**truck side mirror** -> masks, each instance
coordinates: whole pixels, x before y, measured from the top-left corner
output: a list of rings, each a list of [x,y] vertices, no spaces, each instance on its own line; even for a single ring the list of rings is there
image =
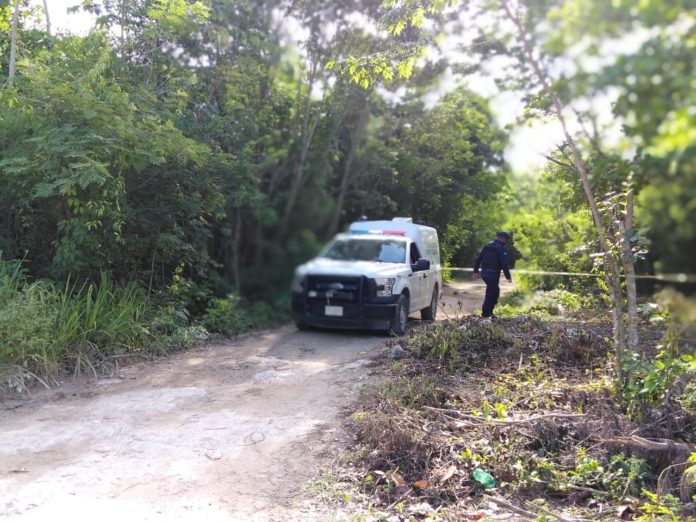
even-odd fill
[[[419,258],[415,265],[412,265],[412,268],[413,272],[417,272],[429,270],[430,268],[430,262],[429,260],[424,258]]]

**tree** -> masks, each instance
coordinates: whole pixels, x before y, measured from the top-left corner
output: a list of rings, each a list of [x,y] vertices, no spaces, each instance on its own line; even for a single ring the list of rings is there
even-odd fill
[[[29,28],[18,22],[17,39],[23,43],[14,88],[3,90],[0,108],[0,249],[5,257],[22,259],[33,277],[92,279],[107,271],[118,280],[136,279],[153,294],[184,301],[190,312],[202,314],[212,296],[223,297],[233,290],[251,299],[278,300],[278,288],[286,288],[294,266],[315,253],[324,239],[364,212],[377,217],[406,213],[443,227],[443,244],[452,245],[450,255],[464,260],[478,241],[472,234],[465,247],[454,242],[504,185],[501,155],[505,137],[493,122],[486,102],[463,90],[427,109],[417,98],[436,84],[445,62],[427,69],[402,100],[381,89],[368,90],[340,78],[326,65],[330,57],[381,53],[391,41],[382,34],[366,30],[356,12],[377,16],[380,0],[304,0],[290,3],[273,0],[236,2],[184,0],[89,1],[81,6],[96,16],[96,27],[90,36],[48,35],[50,19]],[[11,9],[0,10],[1,46],[9,42]],[[288,32],[297,25],[307,29],[298,36]],[[398,38],[412,38],[409,29]]]
[[[20,0],[15,0],[13,13],[12,16],[12,28],[10,46],[10,54],[8,72],[8,83],[11,87],[14,82],[17,40],[17,30],[20,8]]]
[[[603,219],[591,184],[589,171],[578,144],[569,131],[563,104],[557,91],[553,88],[550,74],[538,57],[539,51],[529,30],[529,9],[525,10],[518,4],[513,6],[509,0],[501,0],[500,5],[507,19],[513,23],[522,48],[523,63],[531,66],[534,77],[551,103],[553,113],[561,125],[565,139],[565,145],[571,149],[573,168],[577,174],[584,192],[593,219],[605,270],[605,278],[612,302],[614,341],[616,346],[617,368],[622,379],[623,361],[627,347],[634,351],[638,349],[638,320],[634,266],[632,260],[628,256],[630,249],[626,252],[625,248],[627,243],[626,230],[632,229],[632,202],[625,217],[630,219],[620,226],[623,234],[619,240],[624,250],[618,254],[623,265],[628,287],[627,297],[628,309],[628,337],[625,333],[623,299],[617,256],[612,250],[609,240],[609,233]]]
[[[607,286],[612,302],[615,342],[617,350],[617,367],[621,373],[623,355],[626,347],[636,350],[638,346],[637,309],[634,261],[636,248],[633,221],[633,189],[628,187],[624,201],[617,200],[615,196],[605,199],[601,208],[592,181],[601,178],[601,172],[591,172],[587,160],[597,142],[588,133],[588,150],[583,139],[574,137],[571,132],[566,111],[568,88],[564,81],[553,81],[550,64],[573,44],[563,40],[563,32],[555,32],[557,18],[563,7],[560,3],[516,2],[508,0],[486,2],[485,16],[497,20],[494,30],[481,36],[479,48],[485,53],[503,53],[517,60],[512,83],[528,92],[527,105],[530,114],[552,114],[560,123],[564,137],[560,150],[566,157],[565,167],[574,171],[581,186],[594,224]],[[404,46],[398,41],[394,50],[380,57],[383,61],[377,64],[372,57],[349,60],[338,66],[356,83],[367,85],[379,79],[386,79],[382,73],[386,69],[391,71],[406,63],[409,69],[411,63],[403,59],[405,49],[412,59],[423,51],[428,40],[411,37],[416,46]],[[383,2],[384,11],[383,24],[396,37],[409,28],[417,32],[427,16],[443,16],[452,2],[435,1],[423,3],[414,1],[396,2]],[[627,295],[622,293],[621,270],[627,281]],[[675,11],[670,9],[668,17],[674,19]],[[627,325],[624,314],[624,306],[628,308]],[[613,187],[613,193],[620,191],[618,187]],[[601,149],[593,152],[602,155]]]

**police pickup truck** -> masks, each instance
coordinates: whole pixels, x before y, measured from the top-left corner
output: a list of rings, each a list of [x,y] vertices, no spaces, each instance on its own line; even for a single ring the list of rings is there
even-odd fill
[[[395,218],[391,221],[364,221],[352,223],[346,233],[339,234],[327,244],[317,257],[298,267],[292,285],[292,310],[294,322],[299,329],[314,327],[370,329],[387,331],[400,336],[405,334],[409,314],[420,310],[421,319],[434,320],[437,312],[438,301],[442,291],[442,276],[438,238],[436,229],[413,223],[411,218]]]

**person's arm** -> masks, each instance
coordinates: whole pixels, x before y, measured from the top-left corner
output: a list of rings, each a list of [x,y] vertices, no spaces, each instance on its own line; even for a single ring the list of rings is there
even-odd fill
[[[499,252],[499,256],[500,266],[507,280],[511,282],[511,275],[509,269],[509,263],[507,250],[505,248],[501,247]]]
[[[483,254],[483,248],[477,257],[474,264],[473,274],[473,278],[476,279],[479,277],[479,271],[482,260]]]

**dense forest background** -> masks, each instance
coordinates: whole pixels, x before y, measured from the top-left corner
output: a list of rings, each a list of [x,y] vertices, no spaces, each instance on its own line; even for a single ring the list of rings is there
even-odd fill
[[[237,293],[253,298],[274,299],[285,293],[292,270],[345,224],[362,215],[377,218],[408,215],[438,226],[451,258],[468,263],[473,249],[494,230],[496,223],[476,225],[477,218],[506,186],[502,155],[506,136],[495,124],[487,101],[463,88],[456,89],[434,106],[427,108],[419,95],[436,85],[444,64],[423,71],[404,94],[395,97],[392,89],[365,89],[335,75],[324,66],[332,55],[369,52],[381,43],[362,29],[359,14],[377,10],[380,2],[225,2],[146,1],[87,3],[82,7],[97,15],[97,27],[87,36],[48,35],[38,10],[22,9],[15,85],[4,87],[2,104],[0,249],[6,259],[20,259],[32,275],[56,280],[94,278],[104,270],[120,281],[135,280],[149,289],[176,286],[199,295]],[[7,73],[10,9],[4,8],[3,73]]]
[[[381,30],[385,11],[399,2],[338,0],[254,1],[180,0],[84,1],[71,11],[91,14],[95,27],[84,37],[51,31],[50,10],[67,8],[64,2],[49,2],[47,14],[39,3],[5,0],[0,5],[0,246],[7,281],[46,282],[60,290],[87,282],[142,288],[149,302],[181,312],[187,318],[228,313],[242,299],[268,317],[283,309],[292,270],[353,219],[407,215],[438,228],[446,262],[452,266],[469,266],[478,248],[499,228],[513,230],[524,268],[591,271],[594,235],[590,218],[562,136],[542,167],[521,172],[506,164],[504,154],[514,125],[501,126],[500,93],[511,93],[525,102],[518,124],[543,118],[548,104],[530,79],[530,69],[504,61],[516,53],[492,7],[485,3],[435,11],[436,24],[417,8],[398,31]],[[572,123],[597,195],[618,194],[630,186],[636,193],[636,229],[631,236],[641,255],[636,258],[640,272],[693,272],[696,249],[696,80],[693,66],[696,24],[689,2],[538,1],[527,2],[534,33],[557,92],[572,113]],[[471,76],[495,78],[498,86],[487,98],[466,87]],[[351,62],[372,56],[371,70],[384,81],[366,81]],[[428,55],[408,53],[426,31],[430,35]],[[405,57],[394,69],[387,60],[396,43]],[[530,285],[578,284],[570,281],[528,280]]]

